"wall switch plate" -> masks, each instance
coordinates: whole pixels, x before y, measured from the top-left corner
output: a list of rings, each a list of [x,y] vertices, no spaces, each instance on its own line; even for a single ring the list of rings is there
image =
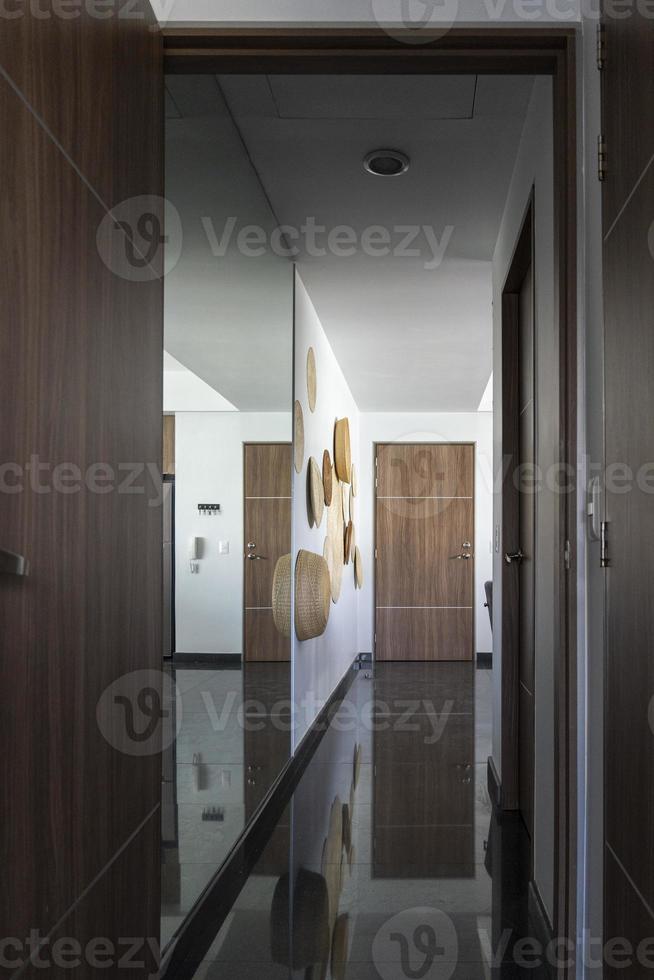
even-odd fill
[[[218,546],[218,551],[220,555],[228,555],[230,551],[229,541],[219,541]]]

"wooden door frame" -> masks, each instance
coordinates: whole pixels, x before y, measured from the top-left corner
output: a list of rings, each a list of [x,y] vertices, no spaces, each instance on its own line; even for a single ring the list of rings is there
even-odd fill
[[[391,35],[380,27],[292,27],[281,25],[277,28],[169,26],[163,30],[164,64],[167,73],[337,73],[468,74],[472,73],[539,74],[552,76],[554,117],[555,299],[560,356],[559,463],[577,469],[577,110],[576,27],[485,27],[453,28],[445,35],[428,40],[428,28],[423,33],[424,44],[403,43],[399,29]],[[577,487],[561,497],[559,508],[560,533],[556,545],[556,592],[558,599],[558,633],[555,654],[555,894],[554,929],[557,936],[574,939],[576,932],[577,842],[577,757],[576,752],[577,700]],[[565,542],[569,542],[569,559],[564,565]],[[570,976],[570,968],[561,968],[560,976]]]
[[[502,382],[501,400],[502,408],[502,553],[520,548],[520,495],[514,479],[516,467],[519,463],[520,441],[520,292],[530,266],[535,269],[535,191],[532,187],[524,216],[522,220],[502,293],[502,319],[501,348]],[[520,739],[519,712],[520,695],[519,636],[520,581],[515,568],[502,561],[501,606],[502,610],[501,659],[502,718],[501,733],[502,785],[502,809],[520,810],[519,743]],[[534,371],[534,416],[538,417]],[[535,295],[534,289],[534,355],[536,334]]]
[[[475,599],[476,553],[476,480],[477,442],[469,440],[433,440],[421,442],[399,440],[383,441],[373,442],[373,465],[374,483],[372,489],[374,503],[373,530],[373,563],[372,570],[374,610],[373,663],[376,659],[377,613],[377,576],[376,571],[378,498],[377,493],[376,462],[379,447],[396,445],[422,447],[427,446],[470,446],[473,450],[473,531],[472,535],[473,557],[473,593],[472,648],[470,661],[458,661],[464,663],[476,664],[476,630],[477,620]]]

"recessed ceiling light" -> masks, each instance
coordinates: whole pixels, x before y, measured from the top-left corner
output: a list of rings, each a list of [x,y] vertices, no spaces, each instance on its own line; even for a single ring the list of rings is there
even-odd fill
[[[410,162],[409,158],[405,154],[395,150],[383,149],[369,152],[364,159],[364,169],[369,173],[376,176],[392,177],[401,175],[408,170]]]

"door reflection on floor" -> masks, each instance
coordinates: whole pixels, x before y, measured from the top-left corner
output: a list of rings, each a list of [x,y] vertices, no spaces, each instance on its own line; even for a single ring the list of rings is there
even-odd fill
[[[289,837],[287,849],[273,833],[269,847],[245,885],[231,913],[195,974],[196,978],[343,978],[395,980],[411,977],[470,980],[523,975],[511,960],[512,945],[528,931],[525,869],[523,865],[525,831],[519,819],[494,817],[486,786],[486,766],[491,740],[491,673],[466,664],[409,664],[381,664],[373,671],[360,671],[293,795],[280,826]],[[493,962],[493,950],[500,950],[498,962]]]

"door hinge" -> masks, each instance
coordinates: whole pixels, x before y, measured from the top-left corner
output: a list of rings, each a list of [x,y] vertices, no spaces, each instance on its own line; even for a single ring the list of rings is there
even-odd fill
[[[378,558],[378,552],[377,548],[375,548],[374,555],[375,560],[379,559]]]
[[[564,556],[565,570],[569,572],[571,565],[571,548],[570,541],[566,539],[565,544],[564,552]]]
[[[597,27],[597,41],[596,45],[597,59],[597,67],[599,71],[603,71],[606,65],[606,29],[604,24],[599,24]]]
[[[602,134],[598,138],[598,178],[600,182],[604,182],[607,178],[607,159],[608,153],[606,137]]]
[[[602,568],[609,567],[610,561],[608,543],[608,522],[605,521],[601,523],[600,538],[600,563]]]

